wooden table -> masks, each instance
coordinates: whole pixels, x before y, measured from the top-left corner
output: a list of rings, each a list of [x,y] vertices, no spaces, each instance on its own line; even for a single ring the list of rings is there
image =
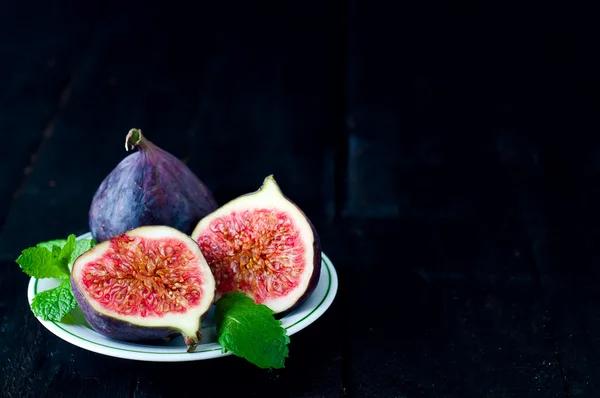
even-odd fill
[[[446,6],[436,11],[401,6],[385,10],[354,0],[345,7],[313,2],[260,9],[254,4],[213,3],[181,8],[171,4],[42,4],[0,5],[0,371],[1,397],[246,397],[592,397],[600,390],[600,333],[597,242],[600,237],[598,136],[589,77],[595,75],[584,54],[587,12],[580,14],[574,32],[554,31],[542,21],[536,29],[549,33],[542,38],[531,32],[525,16],[498,9],[491,20],[483,10]],[[257,188],[267,174],[274,173],[284,191],[311,217],[321,235],[323,249],[337,267],[341,284],[335,304],[314,324],[292,337],[286,369],[266,372],[234,357],[187,363],[149,363],[110,358],[72,346],[51,334],[31,315],[26,298],[28,278],[14,262],[21,250],[38,242],[87,232],[89,203],[100,182],[124,156],[123,138],[131,127],[141,127],[148,138],[185,161],[213,191],[220,203]],[[562,62],[565,51],[576,66]]]

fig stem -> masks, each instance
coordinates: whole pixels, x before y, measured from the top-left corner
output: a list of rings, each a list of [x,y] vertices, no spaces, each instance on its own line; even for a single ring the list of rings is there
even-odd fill
[[[128,152],[130,148],[132,149],[140,145],[140,144],[144,138],[141,129],[138,129],[132,128],[128,133],[125,140],[125,148]]]

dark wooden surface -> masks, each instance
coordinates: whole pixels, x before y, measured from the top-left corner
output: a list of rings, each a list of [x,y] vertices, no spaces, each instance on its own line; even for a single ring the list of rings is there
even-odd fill
[[[600,141],[597,134],[598,85],[592,11],[580,9],[528,9],[499,5],[445,4],[433,8],[411,5],[383,8],[362,0],[341,4],[316,2],[259,7],[255,4],[211,3],[182,7],[171,4],[79,4],[73,3],[0,4],[0,391],[2,397],[154,397],[183,396],[330,397],[597,397],[600,374],[599,260],[600,216]],[[179,364],[135,362],[106,357],[74,347],[51,334],[31,315],[26,299],[27,278],[14,261],[22,249],[41,241],[87,232],[87,208],[100,181],[125,155],[122,140],[130,127],[140,127],[157,144],[182,159],[205,181],[220,202],[256,189],[266,174],[274,173],[285,192],[305,210],[321,234],[324,252],[333,260],[340,277],[339,295],[330,310],[314,324],[292,337],[289,360],[284,370],[263,371],[235,357]]]

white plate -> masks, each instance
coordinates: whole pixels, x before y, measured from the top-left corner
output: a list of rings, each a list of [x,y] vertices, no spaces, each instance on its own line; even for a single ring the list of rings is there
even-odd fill
[[[87,323],[78,307],[61,322],[45,321],[37,318],[49,331],[69,343],[90,351],[110,356],[135,360],[162,362],[177,362],[202,360],[231,355],[232,352],[222,353],[222,347],[216,342],[216,333],[213,314],[214,310],[213,306],[202,323],[203,337],[202,342],[193,353],[186,352],[186,347],[181,336],[163,345],[152,345],[138,344],[119,341],[105,337],[96,333]],[[320,279],[316,288],[304,303],[292,312],[281,319],[282,325],[290,336],[306,327],[318,319],[331,305],[337,292],[338,282],[336,270],[327,256],[323,253]],[[28,300],[30,304],[34,296],[39,292],[53,288],[59,284],[59,280],[51,279],[39,279],[31,278],[28,290]],[[89,233],[77,238],[86,239],[92,237]]]

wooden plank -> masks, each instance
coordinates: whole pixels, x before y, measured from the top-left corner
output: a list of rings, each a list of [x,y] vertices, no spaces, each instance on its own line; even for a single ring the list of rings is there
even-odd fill
[[[392,217],[418,214],[436,214],[442,217],[477,216],[481,205],[493,195],[512,200],[510,188],[504,188],[510,177],[542,174],[540,144],[550,141],[550,136],[560,137],[554,148],[542,154],[550,160],[557,154],[556,171],[570,167],[574,163],[581,165],[597,162],[590,154],[595,146],[584,148],[580,141],[564,140],[565,135],[578,135],[587,129],[583,126],[566,131],[570,123],[580,125],[584,111],[577,110],[579,104],[590,116],[591,96],[584,95],[586,88],[579,73],[564,73],[557,70],[541,77],[536,71],[541,58],[531,47],[539,48],[536,34],[531,33],[528,10],[515,14],[491,4],[484,8],[445,3],[432,12],[430,8],[416,4],[395,3],[381,7],[361,0],[350,3],[348,104],[350,141],[348,202],[346,214],[356,217]],[[540,40],[552,61],[542,63],[550,68],[562,68],[559,35],[553,34]],[[582,41],[569,35],[571,46],[580,48]],[[511,20],[511,31],[506,33],[501,24]],[[566,80],[575,79],[577,92]],[[562,134],[548,134],[549,130],[560,130]],[[560,146],[573,148],[568,153]],[[519,66],[511,61],[520,58]]]
[[[79,14],[75,20],[66,23],[67,18],[73,15],[79,8],[60,10],[48,4],[39,5],[33,14],[27,7],[4,2],[0,7],[0,99],[0,150],[0,226],[2,225],[14,195],[30,171],[30,164],[36,159],[40,146],[45,139],[53,117],[60,107],[79,57],[89,39],[95,16],[85,13]],[[32,25],[39,30],[31,30]],[[35,32],[46,32],[41,35]]]
[[[547,299],[553,309],[553,328],[557,344],[557,355],[561,360],[564,370],[564,377],[567,391],[570,397],[579,397],[592,396],[597,393],[599,387],[600,369],[600,342],[598,338],[600,331],[600,324],[597,312],[600,296],[594,283],[595,278],[586,279],[581,279],[567,283],[555,283],[552,289],[547,290]]]
[[[597,313],[597,308],[600,297],[596,283],[600,274],[597,264],[600,259],[597,248],[597,239],[600,234],[599,226],[600,214],[596,205],[599,199],[597,192],[590,188],[590,176],[576,173],[575,164],[572,169],[564,175],[548,173],[545,181],[545,189],[531,194],[540,204],[535,232],[536,242],[536,264],[540,277],[540,282],[547,305],[550,310],[551,326],[556,345],[556,355],[561,361],[566,392],[571,397],[591,396],[597,393],[600,373],[600,350],[597,337],[600,330]]]
[[[358,293],[349,296],[348,312],[343,312],[343,317],[354,314],[353,323],[349,326],[351,367],[347,379],[357,396],[436,396],[459,397],[508,396],[560,397],[564,395],[560,364],[555,355],[555,343],[549,328],[550,310],[536,288],[537,283],[533,275],[512,271],[522,267],[523,258],[516,257],[509,238],[507,243],[477,237],[469,224],[448,226],[443,234],[434,231],[425,218],[414,218],[395,222],[378,220],[353,222],[347,227],[352,234],[345,243],[353,262],[346,263],[345,273],[350,273],[345,287],[348,292],[365,292],[368,296]],[[477,272],[477,267],[488,262],[505,262],[503,273]],[[449,251],[458,242],[459,246]],[[475,267],[463,263],[474,263]]]
[[[415,292],[408,284],[396,286],[404,291],[398,295],[383,295],[382,300],[397,300],[396,316],[400,317],[401,328],[392,334],[385,324],[389,315],[378,311],[364,319],[364,326],[358,328],[357,333],[364,333],[369,343],[357,345],[353,350],[355,367],[355,384],[361,397],[376,394],[387,396],[416,395],[459,397],[504,396],[564,397],[560,365],[552,354],[554,347],[544,330],[546,326],[540,311],[531,303],[535,301],[528,291],[530,286],[507,288],[498,293],[496,285],[486,288],[466,288],[461,284],[435,281],[431,283],[426,305],[415,305]]]
[[[206,82],[192,128],[194,132],[194,155],[189,158],[189,165],[200,173],[214,189],[215,195],[222,202],[242,194],[256,190],[266,175],[273,173],[286,193],[318,224],[324,216],[332,214],[333,120],[337,115],[329,113],[331,99],[329,91],[327,63],[332,62],[328,52],[328,44],[320,35],[326,35],[326,22],[323,17],[312,15],[310,25],[301,24],[301,15],[309,12],[294,9],[297,19],[271,18],[271,12],[264,15],[259,10],[246,10],[253,18],[237,18],[214,21],[209,25],[229,33],[219,41],[208,71],[202,77]],[[234,32],[242,32],[236,40],[230,40]],[[279,32],[273,36],[268,32]]]

